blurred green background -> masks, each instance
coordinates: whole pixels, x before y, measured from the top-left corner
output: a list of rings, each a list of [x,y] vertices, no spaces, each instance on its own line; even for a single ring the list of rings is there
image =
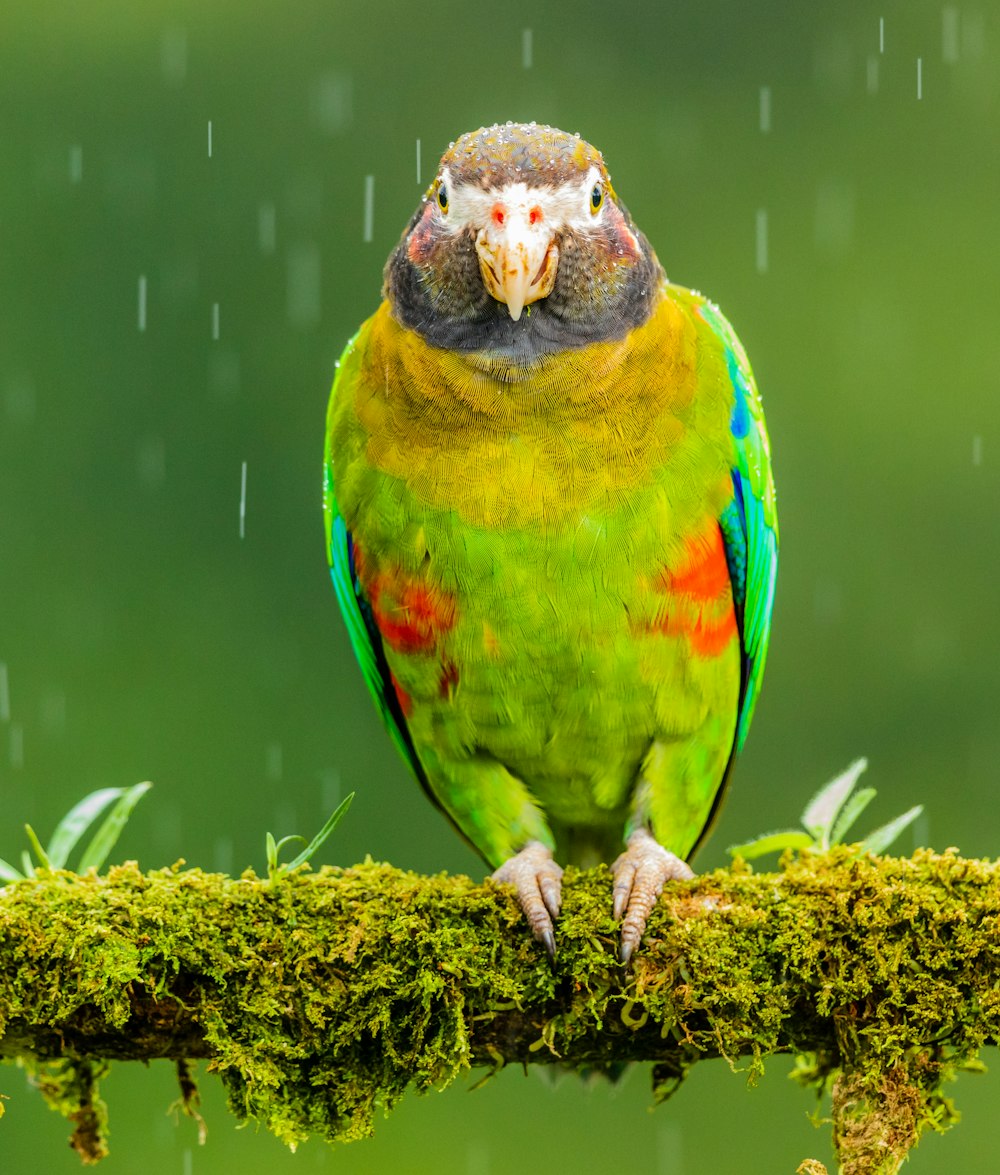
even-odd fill
[[[996,349],[1000,244],[1000,24],[996,8],[914,2],[816,4],[708,2],[619,7],[588,0],[545,5],[375,2],[53,3],[9,4],[0,21],[0,659],[7,667],[9,710],[0,712],[0,855],[16,859],[26,819],[46,834],[75,799],[94,787],[156,781],[116,850],[150,868],[177,860],[225,871],[263,865],[263,832],[313,832],[343,793],[359,792],[325,859],[349,863],[369,854],[407,868],[483,873],[483,868],[424,799],[381,729],[354,665],[327,577],[319,509],[325,397],[342,343],[378,302],[382,265],[450,139],[485,122],[530,118],[580,132],[604,151],[617,187],[674,279],[719,301],[748,347],[766,401],[779,487],[783,548],[769,677],[725,816],[698,864],[723,864],[726,845],[794,821],[810,791],[861,753],[879,793],[871,824],[922,800],[927,814],[908,840],[990,856],[998,849],[1000,474]],[[209,1139],[166,1115],[175,1093],[170,1067],[118,1067],[106,1085],[113,1122],[107,1174],[314,1171],[497,1175],[523,1169],[596,1171],[625,1166],[674,1175],[791,1172],[807,1154],[829,1160],[828,1133],[809,1124],[813,1103],[787,1081],[788,1059],[776,1058],[756,1090],[720,1062],[697,1068],[675,1101],[651,1114],[644,1071],[617,1089],[549,1086],[512,1070],[483,1088],[410,1099],[368,1141],[335,1151],[313,1141],[293,1156],[264,1134],[234,1128],[212,1079],[203,1079]],[[13,1068],[0,1069],[2,1169],[75,1172],[65,1130]],[[997,1147],[998,1073],[956,1087],[966,1121],[947,1138],[925,1140],[908,1171],[980,1170]],[[364,177],[374,176],[372,240],[364,241]],[[240,538],[241,469],[247,463],[245,535]]]

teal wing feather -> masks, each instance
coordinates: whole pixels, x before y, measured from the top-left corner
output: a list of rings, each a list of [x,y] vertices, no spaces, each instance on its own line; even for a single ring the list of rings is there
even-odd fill
[[[778,562],[778,523],[769,443],[760,396],[747,355],[728,321],[714,305],[702,301],[697,312],[712,329],[723,346],[734,399],[730,425],[734,455],[732,473],[734,496],[720,518],[742,643],[743,676],[734,750],[738,754],[745,742],[760,689],[768,648]]]

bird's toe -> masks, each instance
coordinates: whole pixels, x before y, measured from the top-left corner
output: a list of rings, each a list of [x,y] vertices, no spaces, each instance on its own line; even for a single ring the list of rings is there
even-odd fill
[[[554,920],[558,915],[561,903],[561,884],[563,869],[553,860],[551,851],[539,842],[532,841],[491,874],[494,881],[514,885],[520,905],[536,940],[543,943],[550,957],[555,958]]]
[[[628,838],[626,849],[612,865],[614,881],[614,918],[622,922],[620,953],[621,960],[627,963],[642,939],[649,916],[657,901],[666,881],[674,879],[691,879],[695,874],[684,861],[661,846],[647,829],[639,829]]]

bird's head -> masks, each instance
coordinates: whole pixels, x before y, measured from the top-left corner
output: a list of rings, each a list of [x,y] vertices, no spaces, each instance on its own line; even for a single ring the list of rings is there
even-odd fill
[[[444,154],[437,174],[386,266],[385,293],[397,318],[435,344],[467,350],[514,350],[526,355],[623,336],[648,316],[663,276],[653,251],[616,196],[600,153],[580,138],[549,127],[507,123],[465,134]]]

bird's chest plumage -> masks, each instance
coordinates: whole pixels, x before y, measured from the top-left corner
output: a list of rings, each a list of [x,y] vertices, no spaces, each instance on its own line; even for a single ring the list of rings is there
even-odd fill
[[[523,777],[549,808],[614,810],[622,804],[647,746],[671,724],[680,736],[696,727],[722,694],[734,708],[739,667],[731,592],[716,520],[730,495],[728,424],[731,394],[724,369],[700,354],[690,319],[667,301],[640,336],[553,358],[533,372],[505,370],[502,362],[462,358],[428,348],[381,311],[347,360],[358,364],[351,397],[343,397],[332,422],[339,506],[354,538],[356,570],[383,642],[395,690],[419,753],[423,742],[451,755],[488,753]],[[725,660],[726,689],[714,686],[720,656]]]

